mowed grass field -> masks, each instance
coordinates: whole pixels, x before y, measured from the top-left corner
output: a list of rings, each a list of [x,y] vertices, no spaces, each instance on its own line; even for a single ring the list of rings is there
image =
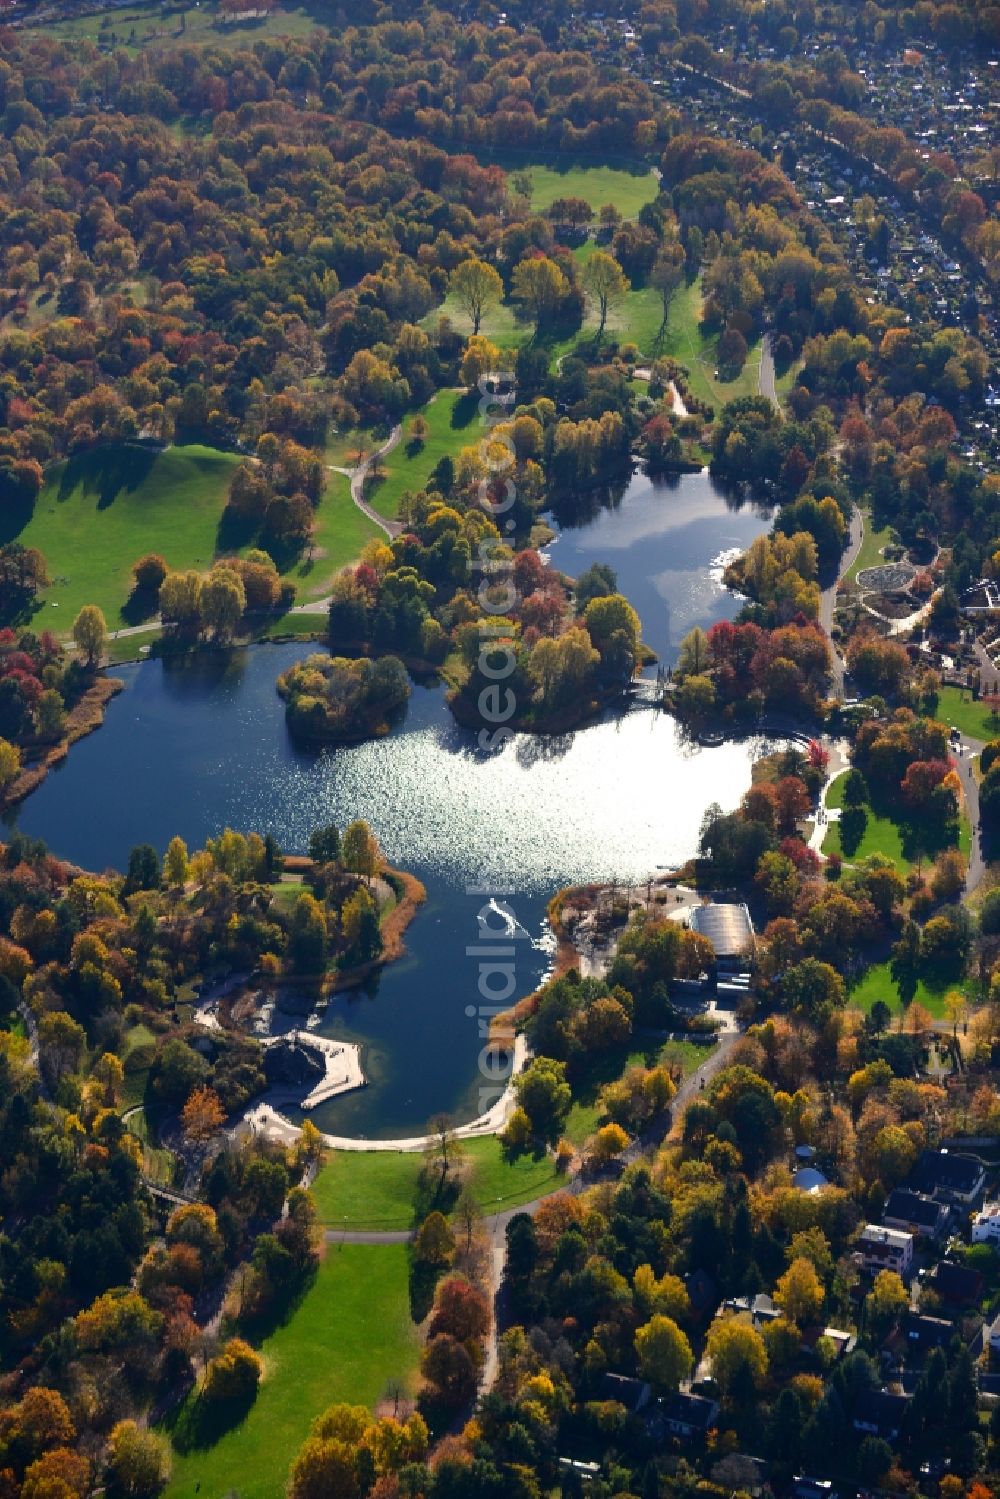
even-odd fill
[[[312,1186],[320,1221],[335,1229],[385,1231],[402,1230],[413,1226],[419,1176],[428,1161],[421,1152],[371,1151],[337,1151],[330,1154]],[[557,1191],[563,1183],[550,1158],[523,1157],[512,1164],[504,1160],[498,1140],[491,1136],[458,1142],[463,1178],[483,1213],[487,1215]]]
[[[500,161],[510,175],[522,174],[531,180],[530,202],[533,212],[542,213],[559,199],[575,197],[585,200],[596,214],[603,205],[613,204],[625,219],[636,219],[642,207],[658,198],[659,183],[654,170],[630,170],[609,165],[596,165],[582,161],[569,161],[564,164],[557,159],[519,162],[512,156]]]
[[[1,538],[40,549],[46,558],[52,582],[34,626],[66,633],[82,605],[95,602],[102,608],[111,629],[129,623],[120,613],[131,591],[131,567],[144,553],[159,552],[172,568],[208,568],[214,556],[217,530],[238,456],[195,445],[158,451],[130,446],[101,448],[54,466],[29,516],[6,516]]]
[[[213,1446],[174,1454],[172,1479],[166,1491],[167,1499],[218,1499],[237,1492],[243,1499],[272,1499],[284,1493],[289,1468],[317,1416],[335,1402],[374,1406],[391,1378],[413,1388],[419,1349],[409,1310],[407,1246],[403,1245],[328,1245],[314,1281],[289,1320],[260,1345],[266,1370],[255,1402],[243,1422],[223,1435]]]
[[[867,1013],[878,999],[884,1001],[894,1014],[899,1014],[904,1008],[897,981],[893,976],[889,962],[870,966],[856,985],[849,990],[847,1005]],[[945,1019],[945,997],[952,989],[959,989],[971,1004],[974,998],[971,982],[961,980],[938,984],[919,979],[911,1002],[921,1005],[936,1020]]]
[[[135,623],[124,610],[132,588],[132,565],[147,552],[161,553],[171,568],[207,570],[215,559],[219,525],[238,456],[193,444],[159,451],[129,446],[102,448],[54,466],[29,513],[6,515],[0,538],[39,548],[46,558],[52,583],[44,592],[34,626],[67,634],[78,610],[88,603],[99,604],[111,630]],[[312,557],[307,551],[289,564],[288,574],[296,584],[298,603],[326,594],[332,574],[358,556],[368,540],[383,533],[353,503],[346,477],[332,472],[317,511]]]
[[[944,685],[939,692],[935,718],[948,724],[957,726],[965,736],[987,742],[1000,736],[1000,723],[987,704],[981,700],[975,700],[967,689]]]
[[[445,390],[418,412],[404,418],[402,442],[380,464],[378,476],[370,476],[366,484],[366,500],[384,517],[391,519],[397,515],[400,502],[406,491],[416,492],[425,486],[441,458],[447,455],[455,458],[463,447],[474,444],[487,430],[479,420],[478,396],[465,391]],[[420,444],[413,437],[413,422],[420,416],[427,422],[427,438]]]
[[[255,41],[283,36],[302,38],[323,27],[304,10],[298,7],[280,8],[267,18],[221,25],[217,5],[210,0],[199,0],[198,4],[167,10],[160,4],[136,4],[117,9],[98,10],[87,14],[43,23],[45,32],[67,42],[85,40],[95,43],[101,42],[132,50],[157,46],[164,48],[203,44],[232,49],[251,47]]]
[[[331,472],[327,476],[327,485],[316,512],[312,561],[305,555],[292,566],[288,574],[296,584],[297,602],[304,603],[328,593],[331,576],[357,558],[368,541],[386,534],[358,508],[351,497],[349,480],[344,475]]]
[[[833,853],[852,863],[859,863],[875,854],[883,855],[891,860],[900,873],[907,874],[915,867],[916,851],[907,846],[908,827],[886,816],[876,813],[869,805],[865,808],[867,820],[865,830],[858,846],[848,855],[844,851],[838,822],[831,822],[823,842],[822,851],[828,858]],[[971,831],[968,819],[963,812],[959,820],[957,846],[967,859],[971,849]],[[832,783],[826,798],[826,806],[831,809],[842,808],[845,776],[841,775]],[[931,859],[935,850],[923,849],[920,854],[925,863]]]
[[[732,379],[722,379],[717,364],[718,335],[703,328],[701,321],[703,294],[699,278],[680,287],[671,301],[667,325],[663,328],[661,300],[654,287],[632,288],[619,305],[609,310],[605,336],[620,343],[634,343],[645,361],[661,355],[672,356],[688,369],[691,393],[719,410],[728,401],[759,392],[761,342],[751,344],[744,368]],[[503,303],[487,311],[480,332],[505,350],[514,350],[531,341],[535,333],[531,324],[520,320],[513,304]],[[579,342],[592,339],[600,322],[597,306],[588,306],[582,327],[569,337],[545,342],[553,363],[571,353]],[[458,331],[469,336],[472,323],[451,296],[423,320],[425,328],[432,329],[441,314],[448,316]],[[573,252],[582,267],[599,246],[590,240]]]

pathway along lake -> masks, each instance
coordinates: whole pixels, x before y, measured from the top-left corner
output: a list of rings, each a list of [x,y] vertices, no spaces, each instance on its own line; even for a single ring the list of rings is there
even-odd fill
[[[109,705],[105,727],[73,747],[68,759],[11,817],[17,827],[87,868],[124,867],[131,847],[145,840],[162,850],[176,832],[194,849],[225,826],[273,833],[288,852],[303,852],[314,826],[364,817],[372,823],[390,860],[415,872],[427,887],[428,901],[408,930],[406,956],[381,973],[371,992],[333,997],[321,1033],[362,1042],[369,1088],[318,1107],[310,1117],[324,1130],[383,1138],[418,1132],[439,1109],[470,1119],[493,1100],[480,1094],[480,962],[480,915],[496,933],[505,924],[490,901],[505,902],[517,924],[514,997],[532,991],[549,963],[544,910],[551,895],[565,883],[643,876],[693,853],[703,810],[713,799],[731,809],[747,788],[759,740],[702,748],[687,743],[671,717],[642,705],[581,731],[552,739],[516,735],[497,753],[486,755],[448,713],[442,688],[415,687],[402,726],[383,741],[311,752],[295,748],[288,737],[274,679],[313,646],[296,643],[119,669],[127,689]],[[734,614],[738,603],[721,589],[719,555],[747,545],[768,523],[750,507],[733,511],[705,474],[663,484],[635,477],[620,502],[559,537],[550,550],[553,564],[575,575],[594,561],[607,561],[642,615],[645,637],[669,664],[685,631]]]

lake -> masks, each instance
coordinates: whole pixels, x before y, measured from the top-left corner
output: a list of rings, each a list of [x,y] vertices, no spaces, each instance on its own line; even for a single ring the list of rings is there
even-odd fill
[[[194,849],[225,826],[273,833],[288,852],[304,852],[313,827],[363,816],[372,823],[389,859],[413,871],[427,885],[428,899],[407,933],[407,954],[378,977],[368,992],[333,997],[321,1032],[363,1043],[370,1087],[313,1111],[316,1125],[333,1132],[386,1137],[420,1131],[435,1111],[471,1118],[493,1099],[480,1091],[477,1060],[490,1010],[479,994],[483,940],[513,947],[516,997],[535,988],[551,958],[544,911],[551,895],[565,883],[644,877],[693,853],[704,808],[714,800],[733,808],[745,791],[760,744],[750,740],[709,748],[691,745],[670,717],[642,703],[576,733],[555,737],[515,736],[494,754],[478,750],[475,735],[453,723],[441,687],[416,686],[400,727],[379,742],[309,751],[294,746],[286,731],[275,677],[314,647],[309,643],[291,643],[118,669],[127,689],[109,705],[105,727],[73,747],[68,759],[8,820],[86,868],[123,867],[135,842],[151,842],[162,850],[176,832]],[[735,603],[718,582],[719,554],[746,545],[768,522],[752,510],[733,511],[704,474],[666,486],[636,478],[618,504],[577,529],[565,529],[549,551],[555,565],[575,575],[596,560],[609,562],[643,618],[645,636],[669,663],[685,630],[733,614]]]

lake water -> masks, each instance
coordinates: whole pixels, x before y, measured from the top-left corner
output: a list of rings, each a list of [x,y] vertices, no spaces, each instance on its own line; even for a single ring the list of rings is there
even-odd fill
[[[748,741],[707,748],[690,745],[669,716],[641,705],[580,731],[551,739],[517,735],[495,754],[480,752],[474,735],[453,723],[440,688],[415,687],[402,725],[386,740],[307,752],[291,744],[274,684],[278,673],[313,647],[302,643],[267,646],[181,663],[156,661],[120,670],[127,689],[109,705],[105,727],[73,747],[68,759],[13,816],[18,827],[88,868],[124,867],[130,847],[143,840],[163,849],[176,832],[193,848],[225,826],[273,833],[288,852],[303,852],[314,826],[364,817],[372,823],[389,859],[413,871],[427,886],[428,900],[407,932],[407,956],[381,973],[368,993],[335,996],[326,1012],[322,1032],[364,1043],[368,1089],[321,1106],[311,1117],[324,1130],[375,1137],[420,1132],[435,1110],[471,1118],[490,1102],[479,1077],[480,1026],[489,1018],[477,986],[488,954],[468,950],[511,928],[516,996],[533,990],[551,958],[544,917],[547,900],[562,884],[616,878],[640,879],[693,853],[704,808],[711,801],[734,807],[747,787],[759,743]],[[664,487],[636,478],[617,507],[558,537],[550,552],[556,566],[575,574],[597,559],[611,564],[642,615],[645,636],[669,663],[685,630],[734,613],[734,603],[718,582],[719,553],[746,545],[768,522],[751,511],[732,512],[704,475]]]

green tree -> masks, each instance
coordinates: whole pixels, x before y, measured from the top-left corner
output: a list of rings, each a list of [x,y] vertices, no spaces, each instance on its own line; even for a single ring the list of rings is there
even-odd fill
[[[88,668],[92,668],[99,662],[105,647],[107,636],[107,625],[102,611],[95,605],[85,605],[75,619],[72,628],[73,639],[79,650],[85,655]]]
[[[566,1078],[566,1064],[543,1055],[533,1059],[529,1066],[516,1077],[514,1085],[519,1105],[528,1117],[534,1137],[554,1144],[561,1134],[572,1103],[572,1093]]]
[[[0,789],[7,788],[19,773],[21,766],[21,754],[17,746],[0,737]]]
[[[641,1372],[659,1391],[675,1391],[683,1380],[689,1376],[693,1367],[693,1354],[688,1338],[672,1318],[657,1314],[635,1332],[635,1346]]]
[[[476,257],[470,257],[454,268],[449,281],[449,290],[457,303],[472,321],[474,335],[478,335],[483,317],[487,310],[500,302],[503,294],[503,281],[496,268]]]
[[[359,819],[350,823],[344,831],[341,848],[341,859],[345,870],[371,878],[377,871],[380,860],[379,847],[373,831],[366,821]]]
[[[709,657],[709,643],[707,634],[701,627],[695,626],[681,641],[677,666],[677,671],[684,674],[701,675],[705,673]]]
[[[189,863],[187,846],[179,836],[174,836],[168,845],[163,866],[163,877],[168,885],[179,887],[184,885],[188,877]]]

